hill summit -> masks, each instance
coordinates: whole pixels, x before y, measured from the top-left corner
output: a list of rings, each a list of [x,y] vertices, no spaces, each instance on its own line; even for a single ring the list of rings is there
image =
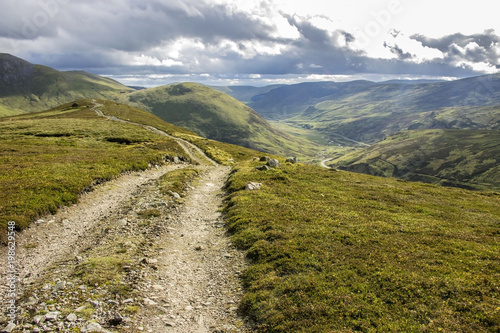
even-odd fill
[[[251,108],[229,95],[203,85],[194,83],[179,83],[138,91],[125,95],[123,102],[151,112],[165,121],[190,130],[210,139],[234,144],[253,149],[284,155],[290,154],[307,155],[309,150],[318,149],[309,142],[291,136],[273,127]]]

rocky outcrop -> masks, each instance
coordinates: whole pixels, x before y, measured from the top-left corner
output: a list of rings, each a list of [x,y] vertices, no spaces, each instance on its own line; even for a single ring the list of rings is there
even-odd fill
[[[272,168],[280,168],[281,166],[280,162],[276,159],[270,159],[267,163],[268,166]]]

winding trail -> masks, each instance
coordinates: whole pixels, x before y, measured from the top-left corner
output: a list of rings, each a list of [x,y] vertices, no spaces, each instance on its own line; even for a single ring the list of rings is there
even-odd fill
[[[327,166],[326,163],[334,159],[330,158],[327,158],[329,159],[322,160],[320,164],[323,167],[329,169],[331,169],[331,167]]]
[[[206,172],[185,198],[186,202],[181,206],[172,219],[171,232],[159,241],[160,251],[156,257],[158,269],[151,278],[149,287],[144,290],[144,296],[156,303],[146,308],[143,319],[134,324],[130,332],[143,330],[147,332],[195,332],[199,333],[218,332],[250,332],[245,327],[243,319],[238,316],[237,311],[242,292],[239,277],[245,266],[243,253],[233,247],[228,237],[219,210],[222,204],[221,188],[227,178],[230,168],[226,167],[206,167]]]
[[[185,199],[185,203],[176,214],[171,232],[160,240],[159,246],[163,249],[156,259],[158,263],[158,271],[152,280],[150,287],[143,296],[147,299],[154,299],[154,306],[146,310],[141,320],[132,326],[132,332],[145,329],[149,332],[195,332],[199,333],[218,332],[247,332],[244,323],[237,313],[239,300],[243,294],[238,278],[245,265],[243,254],[232,246],[225,229],[219,210],[222,205],[222,188],[230,172],[230,168],[221,166],[207,156],[200,148],[185,140],[172,136],[157,128],[108,116],[99,109],[102,105],[93,100],[93,110],[98,115],[114,121],[123,122],[140,126],[154,133],[168,137],[179,144],[191,159],[201,164],[209,164],[201,178]]]
[[[95,112],[98,116],[106,118],[110,120],[125,123],[136,125],[148,130],[156,134],[162,135],[167,137],[176,141],[191,159],[202,165],[207,164],[215,166],[219,164],[207,156],[202,150],[193,144],[185,140],[171,135],[155,127],[125,120],[112,116],[108,116],[103,113],[99,108],[103,106],[102,104],[98,104],[96,100],[92,100],[93,106],[91,110]]]
[[[27,229],[17,235],[16,262],[18,269],[18,295],[22,294],[26,286],[43,276],[44,269],[71,257],[75,257],[82,249],[87,247],[90,241],[86,236],[99,222],[114,213],[133,197],[137,190],[152,180],[181,166],[172,165],[140,172],[130,173],[100,185],[93,191],[82,195],[77,205],[61,208],[56,215],[45,216]],[[7,262],[7,247],[0,247],[0,259],[2,263]],[[6,281],[6,265],[0,265],[0,278],[2,282]],[[7,300],[6,294],[7,290],[6,286],[2,284],[0,288],[0,297],[2,301]]]

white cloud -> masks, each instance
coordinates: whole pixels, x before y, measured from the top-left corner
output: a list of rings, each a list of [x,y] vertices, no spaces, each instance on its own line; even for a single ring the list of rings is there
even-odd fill
[[[414,62],[418,64],[423,62],[428,61],[439,59],[444,59],[444,54],[437,49],[425,46],[420,42],[416,40],[410,38],[402,33],[396,34],[389,34],[387,44],[393,48],[397,47],[405,54],[412,56],[407,60]]]
[[[129,65],[136,66],[160,66],[164,67],[183,66],[182,62],[171,59],[160,59],[142,54],[138,56],[134,56],[132,60],[129,64]]]

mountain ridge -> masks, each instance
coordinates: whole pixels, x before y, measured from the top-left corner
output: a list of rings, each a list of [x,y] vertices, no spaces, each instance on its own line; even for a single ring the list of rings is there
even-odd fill
[[[134,91],[134,89],[127,87],[116,81],[83,71],[59,71],[46,66],[33,64],[9,54],[0,54],[0,115],[11,115],[44,110],[75,100],[85,98],[97,98],[114,99],[124,93]]]
[[[248,104],[266,119],[285,121],[299,127],[305,126],[315,129],[335,141],[335,134],[340,134],[354,140],[371,143],[377,142],[387,136],[406,129],[446,128],[460,125],[450,120],[447,124],[435,119],[443,112],[449,112],[452,107],[458,110],[465,108],[471,112],[473,108],[500,107],[500,73],[481,76],[466,78],[460,80],[410,84],[394,82],[385,82],[377,83],[369,81],[303,83],[278,87],[266,93],[253,96]],[[473,128],[462,122],[463,128]],[[499,116],[495,110],[495,119]],[[313,90],[314,94],[308,92]]]

